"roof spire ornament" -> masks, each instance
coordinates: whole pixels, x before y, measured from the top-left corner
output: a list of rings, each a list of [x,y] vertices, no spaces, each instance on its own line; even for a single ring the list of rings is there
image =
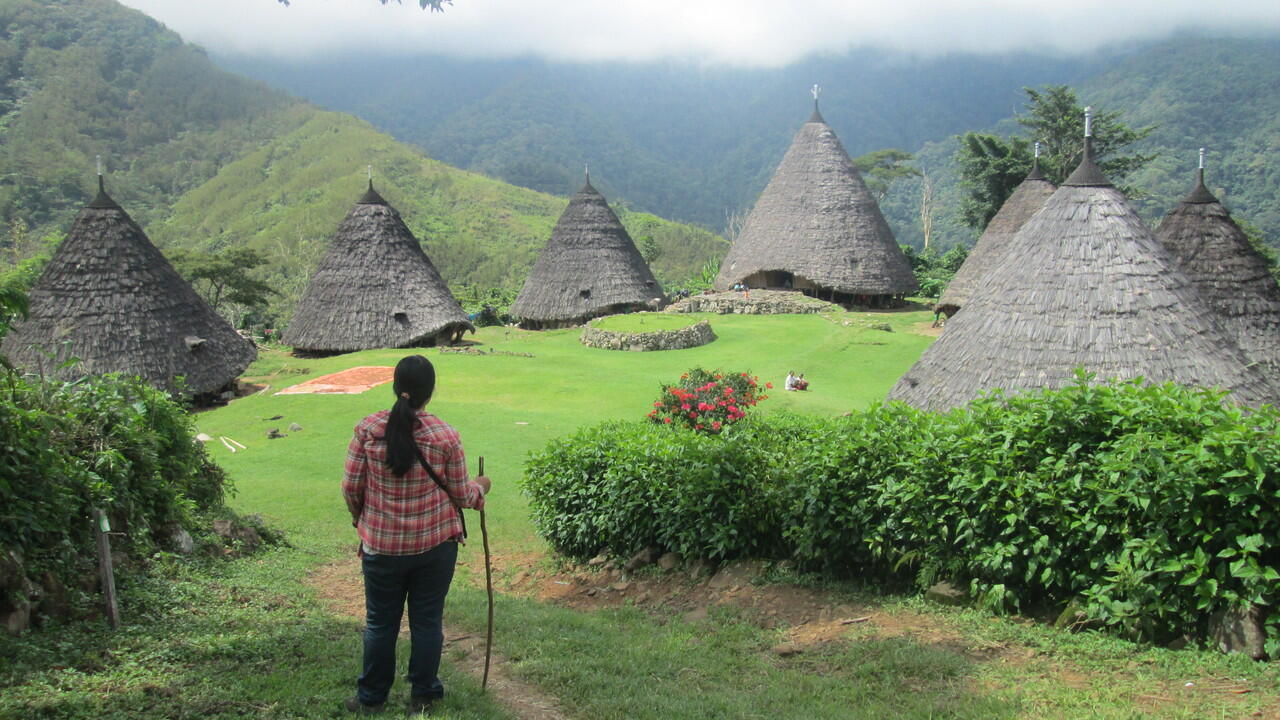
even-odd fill
[[[1039,167],[1039,161],[1041,154],[1041,143],[1037,140],[1034,144],[1034,149],[1033,166],[1026,179],[1036,179],[1043,180],[1045,178]]]
[[[357,202],[357,204],[368,204],[387,205],[386,201],[374,188],[372,181],[372,166],[370,163],[367,167],[368,186],[366,192]]]
[[[102,157],[99,153],[96,157],[96,165],[98,184],[98,192],[95,198],[89,203],[88,207],[95,208],[117,208],[119,207],[112,198],[109,197],[105,191],[104,176],[104,167]]]
[[[1196,183],[1191,193],[1183,202],[1188,203],[1207,203],[1218,202],[1218,200],[1207,188],[1204,182],[1205,161],[1206,155],[1206,148],[1199,148],[1198,161],[1198,167],[1196,175]]]
[[[1106,177],[1094,160],[1093,135],[1093,109],[1090,105],[1084,109],[1085,129],[1082,157],[1080,163],[1063,184],[1067,186],[1111,186],[1112,184]]]
[[[809,122],[825,122],[819,111],[818,99],[822,89],[816,82],[810,89],[814,102],[814,110]]]

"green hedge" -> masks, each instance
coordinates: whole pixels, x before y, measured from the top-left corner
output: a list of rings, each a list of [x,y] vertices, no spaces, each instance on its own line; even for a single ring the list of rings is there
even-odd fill
[[[201,444],[195,441],[193,421],[185,409],[165,394],[134,378],[104,376],[69,384],[32,381],[11,372],[0,377],[0,549],[20,552],[27,578],[43,584],[47,572],[73,590],[95,568],[95,542],[90,521],[92,508],[102,508],[111,520],[113,549],[122,551],[132,558],[145,558],[168,545],[172,532],[181,527],[196,532],[196,515],[221,509],[227,486],[223,472],[209,461]],[[5,603],[13,605],[16,583],[9,582]]]
[[[1091,618],[1135,636],[1160,639],[1203,630],[1211,612],[1248,602],[1271,606],[1280,596],[1280,416],[1271,407],[1249,413],[1222,403],[1220,393],[1171,385],[1094,385],[1084,376],[1073,387],[1007,398],[991,397],[942,415],[890,403],[834,420],[780,416],[747,420],[714,437],[642,422],[609,424],[584,430],[531,457],[525,483],[538,529],[558,552],[584,559],[602,550],[621,557],[650,545],[698,558],[790,557],[809,569],[881,580],[930,582],[940,576],[965,585],[978,600],[992,609],[1032,611],[1078,603]],[[1273,652],[1280,647],[1280,612],[1269,619]]]

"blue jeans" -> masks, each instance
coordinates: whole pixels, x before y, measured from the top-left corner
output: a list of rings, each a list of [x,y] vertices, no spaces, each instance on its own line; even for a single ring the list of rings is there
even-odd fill
[[[366,603],[366,625],[364,634],[363,671],[357,682],[357,697],[362,704],[371,705],[385,702],[394,680],[396,658],[395,646],[407,598],[411,639],[411,652],[407,675],[414,698],[443,698],[444,689],[438,675],[443,645],[442,618],[445,600],[453,575],[458,549],[457,542],[445,542],[425,553],[405,556],[365,555],[362,561]]]

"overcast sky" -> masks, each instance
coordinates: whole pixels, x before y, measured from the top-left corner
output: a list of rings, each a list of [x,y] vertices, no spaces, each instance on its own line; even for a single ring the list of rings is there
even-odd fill
[[[140,9],[189,39],[217,53],[296,57],[354,49],[476,57],[503,57],[526,54],[573,61],[676,59],[745,66],[780,66],[812,53],[872,45],[928,54],[957,50],[995,52],[1033,48],[1077,52],[1127,40],[1158,38],[1186,30],[1228,35],[1280,34],[1280,0],[990,0],[879,0],[547,0],[457,0],[442,13],[421,10],[416,0],[384,6],[376,0],[293,0],[289,8],[273,0],[121,0],[126,5]]]

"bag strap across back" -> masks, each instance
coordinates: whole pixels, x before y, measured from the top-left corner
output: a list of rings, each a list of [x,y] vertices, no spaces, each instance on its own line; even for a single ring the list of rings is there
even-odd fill
[[[465,518],[461,510],[455,503],[446,486],[440,477],[427,461],[420,448],[415,441],[414,448],[415,452],[420,463],[432,479],[440,488],[444,493],[457,514],[462,528],[462,535],[464,542],[467,537],[467,532]]]

